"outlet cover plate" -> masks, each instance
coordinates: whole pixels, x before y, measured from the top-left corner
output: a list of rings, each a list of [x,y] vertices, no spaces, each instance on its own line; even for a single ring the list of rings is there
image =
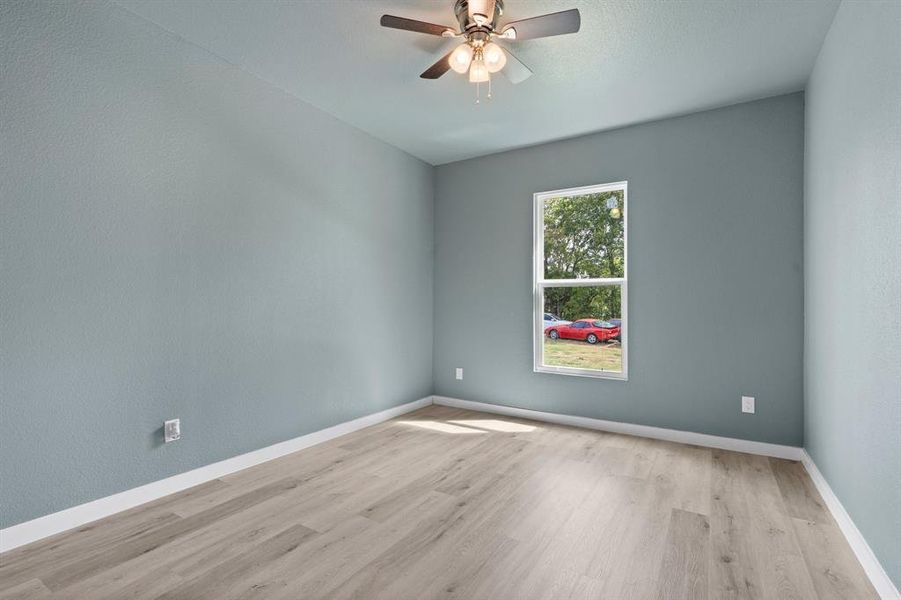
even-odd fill
[[[741,403],[742,412],[744,413],[755,414],[755,398],[748,396],[742,396],[742,405]]]
[[[164,422],[164,438],[166,444],[180,439],[180,419],[172,419]]]

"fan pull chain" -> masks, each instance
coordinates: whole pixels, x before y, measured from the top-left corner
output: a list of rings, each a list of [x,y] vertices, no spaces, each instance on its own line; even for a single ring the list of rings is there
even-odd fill
[[[480,84],[478,81],[476,84],[477,95],[476,93],[476,99],[475,103],[480,105]],[[487,81],[488,81],[488,90],[487,99],[490,100],[492,99],[491,82],[490,76]]]

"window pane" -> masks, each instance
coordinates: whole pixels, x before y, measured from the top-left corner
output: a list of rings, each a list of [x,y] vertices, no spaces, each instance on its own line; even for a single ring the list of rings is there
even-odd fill
[[[625,210],[623,189],[606,192],[551,198],[544,201],[544,259],[545,279],[620,278],[624,277],[624,222]]]
[[[622,372],[622,345],[621,327],[622,285],[591,287],[545,287],[543,297],[544,311],[560,316],[564,321],[544,323],[543,348],[543,366],[563,367],[613,372]]]

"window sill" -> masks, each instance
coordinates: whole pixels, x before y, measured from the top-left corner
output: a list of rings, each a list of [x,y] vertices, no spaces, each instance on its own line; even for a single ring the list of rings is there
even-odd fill
[[[587,378],[619,381],[628,382],[628,374],[623,372],[601,371],[590,369],[582,369],[565,367],[535,366],[533,371],[536,373],[553,374]]]

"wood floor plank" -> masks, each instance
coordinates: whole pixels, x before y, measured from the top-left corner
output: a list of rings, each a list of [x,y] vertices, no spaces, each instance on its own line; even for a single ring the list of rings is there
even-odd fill
[[[52,597],[51,591],[38,579],[31,579],[8,588],[0,592],[0,600],[46,600]]]
[[[580,530],[586,523],[585,519],[602,501],[599,480],[607,478],[602,471],[591,472],[591,466],[569,459],[540,460],[542,453],[527,458],[521,465],[529,465],[535,470],[518,485],[509,485],[499,515],[488,520],[480,531],[481,535],[512,539],[515,543],[496,555],[491,565],[474,572],[468,579],[458,578],[454,588],[458,598],[535,597],[567,597],[579,578],[575,565],[569,563],[573,541],[584,542],[590,534]],[[536,526],[538,513],[548,509],[536,508],[546,500],[556,505],[554,517]],[[548,496],[544,491],[554,487],[558,493]],[[569,493],[570,500],[561,501]]]
[[[716,449],[711,452],[711,462],[710,515],[715,516],[735,517],[748,515],[748,498],[742,475],[747,455],[739,453]]]
[[[58,568],[83,560],[84,556],[99,552],[138,536],[144,535],[180,520],[178,516],[170,512],[156,514],[152,512],[148,515],[136,513],[125,516],[116,515],[107,519],[89,524],[73,532],[68,532],[4,554],[0,563],[0,590],[37,577],[45,577],[50,567]]]
[[[435,490],[452,495],[460,493],[474,485],[473,478],[481,473],[493,473],[502,457],[497,450],[509,449],[512,453],[522,448],[524,443],[508,439],[484,445],[478,445],[466,452],[448,457],[441,457],[432,461],[432,465],[420,476],[399,486],[392,492],[384,496],[363,509],[360,514],[376,521],[383,521],[396,513],[398,507],[408,503],[410,496],[415,496],[429,490]]]
[[[762,583],[761,570],[769,567],[768,562],[760,561],[760,555],[754,551],[752,531],[756,523],[746,516],[735,516],[724,514],[715,514],[709,518],[711,530],[708,576],[709,597],[713,598],[751,600],[762,600],[766,598]]]
[[[568,519],[559,530],[554,533],[543,559],[557,567],[565,565],[575,573],[588,576],[596,580],[601,571],[597,567],[598,556],[612,539],[611,533],[615,531],[615,520],[623,516],[625,508],[630,501],[635,483],[633,479],[614,476],[599,477],[594,487],[571,513]]]
[[[669,480],[661,481],[654,478],[648,481],[636,480],[637,484],[632,491],[636,494],[624,507],[616,522],[617,526],[611,533],[607,550],[604,554],[603,571],[588,573],[603,580],[604,584],[602,597],[629,599],[654,598],[657,591],[660,565],[664,557],[666,537],[673,506],[678,503],[674,488]]]
[[[707,575],[710,528],[707,516],[673,508],[667,534],[665,553],[658,577],[658,600],[705,600],[708,596],[708,580]]]
[[[533,536],[520,541],[518,546],[503,560],[495,565],[495,571],[486,571],[482,580],[475,578],[470,586],[460,589],[473,597],[495,598],[507,596],[512,597],[563,598],[600,590],[600,582],[590,577],[592,586],[586,587],[582,580],[586,573],[596,573],[593,568],[599,549],[610,544],[609,533],[615,529],[611,523],[618,517],[630,497],[630,490],[638,480],[606,475],[599,470],[594,486],[583,495],[559,526],[545,529]],[[575,589],[581,582],[581,591]]]
[[[142,533],[75,562],[54,570],[40,579],[52,590],[57,590],[89,577],[95,573],[127,561],[162,546],[179,537],[224,517],[241,511],[257,503],[297,486],[298,482],[290,478],[248,492],[198,514],[178,520],[163,527]]]
[[[759,565],[751,544],[750,530],[753,526],[748,505],[748,495],[745,489],[742,473],[748,455],[716,449],[712,454],[712,461],[710,533],[709,588],[711,598],[755,600],[764,598],[759,571]]]
[[[801,465],[788,461],[437,406],[433,406],[221,478],[0,556],[0,599],[119,600],[124,598],[297,600],[303,598],[526,600],[687,598],[738,599],[875,598],[875,592]]]
[[[392,545],[375,560],[356,573],[332,593],[327,598],[368,598],[381,597],[383,590],[397,587],[398,582],[409,582],[413,586],[406,593],[413,589],[421,590],[423,581],[429,580],[431,574],[444,571],[444,558],[468,536],[486,526],[505,506],[511,490],[515,488],[520,482],[503,476],[484,477],[474,473],[475,482],[461,497],[451,497],[454,501],[442,510],[423,519],[415,529]],[[479,512],[473,512],[471,506],[480,506]]]
[[[301,525],[295,525],[274,537],[264,541],[246,553],[220,564],[216,567],[192,580],[159,596],[159,600],[191,599],[196,600],[222,600],[229,598],[238,597],[248,591],[265,590],[265,583],[249,583],[252,574],[259,578],[259,572],[278,560],[288,557],[305,543],[320,534]]]
[[[430,523],[437,515],[446,514],[458,502],[455,498],[435,492],[430,492],[419,498],[411,498],[411,503],[385,522],[375,523],[358,515],[352,518],[375,524],[344,544],[337,544],[320,554],[322,560],[311,561],[301,570],[295,569],[293,573],[284,576],[285,587],[281,593],[272,596],[273,600],[295,600],[299,598],[324,598],[379,558],[401,540],[422,528],[424,523]]]
[[[834,521],[810,478],[800,462],[774,458],[770,458],[769,463],[788,513],[792,517],[823,523],[834,523]]]
[[[581,575],[576,582],[569,596],[569,600],[594,600],[601,598],[602,582],[593,578]]]
[[[511,504],[493,525],[501,532],[516,540],[533,542],[540,538],[549,538],[560,529],[584,498],[606,474],[586,463],[556,456],[547,456],[540,448],[532,450],[520,464],[521,471],[509,468],[497,474],[508,479],[514,479],[516,493],[510,500]]]
[[[328,443],[315,446],[222,477],[223,482],[230,485],[238,484],[244,488],[258,486],[288,477],[301,478],[311,476],[323,469],[341,465],[345,458],[354,454],[337,446],[333,443]]]
[[[53,594],[53,600],[108,600],[145,599],[155,598],[169,590],[179,588],[183,582],[181,577],[165,569],[156,569],[147,571],[126,571],[120,574],[119,578],[104,577],[81,581],[77,584],[58,591]]]
[[[612,477],[604,480],[605,484],[611,486],[604,497],[610,501],[607,509],[613,514],[605,523],[593,522],[592,526],[598,528],[592,534],[596,542],[588,548],[583,573],[609,589],[615,585],[614,580],[632,553],[641,554],[642,534],[640,526],[645,505],[650,501],[655,491],[654,485],[650,482],[635,478]],[[665,522],[659,521],[659,517],[655,517],[659,526],[665,528]],[[662,538],[658,530],[657,536]]]
[[[712,473],[712,449],[666,442],[659,442],[662,451],[658,454],[650,474],[658,485],[668,486],[672,492],[671,507],[706,515],[710,515],[710,493]]]
[[[142,590],[141,575],[147,573],[160,573],[161,577],[172,580],[189,579],[206,571],[296,524],[306,508],[293,503],[290,495],[296,488],[283,494],[273,496],[242,510],[208,522],[140,555],[110,567],[68,586],[56,594],[68,598],[98,598],[108,594],[112,597],[133,589]]]
[[[601,469],[609,475],[632,477],[645,479],[649,477],[657,456],[655,451],[651,451],[647,448],[626,448],[615,446],[602,445],[595,448],[585,459],[594,466]]]
[[[759,575],[764,597],[776,599],[816,599],[815,588],[800,550],[793,526],[774,475],[766,458],[757,456],[749,456],[743,463],[742,482],[747,497],[748,515],[749,522],[746,528]]]
[[[823,600],[835,600],[852,598],[861,600],[878,599],[878,594],[861,569],[837,525],[800,519],[793,519],[795,531],[800,541],[800,545],[819,597]]]
[[[372,598],[393,600],[407,596],[413,590],[419,590],[423,597],[432,598],[468,598],[465,585],[481,573],[492,569],[492,565],[503,559],[519,543],[505,536],[496,534],[489,529],[475,529],[448,545],[446,549],[432,554],[428,560],[420,562],[416,568],[406,572]]]

